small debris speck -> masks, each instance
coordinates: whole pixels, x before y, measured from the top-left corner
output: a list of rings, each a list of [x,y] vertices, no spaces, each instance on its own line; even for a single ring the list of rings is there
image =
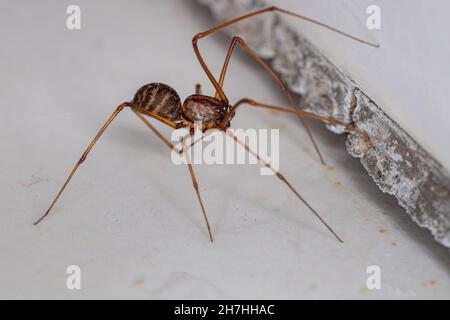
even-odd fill
[[[384,234],[388,232],[387,231],[382,225],[381,227],[379,227],[378,231],[380,234]]]

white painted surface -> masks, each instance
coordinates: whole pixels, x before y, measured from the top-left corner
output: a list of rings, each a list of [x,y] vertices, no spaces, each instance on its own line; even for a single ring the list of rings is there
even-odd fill
[[[137,88],[146,82],[161,81],[170,84],[184,97],[193,92],[194,84],[200,80],[209,94],[211,89],[194,56],[190,42],[192,35],[211,26],[207,13],[188,1],[181,1],[79,1],[83,14],[82,31],[72,32],[65,30],[65,9],[70,1],[30,1],[1,3],[0,35],[3,45],[0,55],[0,88],[1,104],[0,133],[1,162],[0,171],[0,298],[368,298],[450,298],[450,257],[446,249],[436,244],[428,232],[417,227],[392,199],[381,194],[356,160],[346,154],[343,139],[321,129],[314,130],[330,167],[324,168],[318,163],[304,132],[295,117],[243,109],[235,119],[234,127],[281,128],[281,170],[344,237],[345,245],[338,244],[284,186],[273,177],[261,177],[257,166],[195,167],[216,240],[213,245],[209,242],[186,168],[172,165],[165,147],[128,111],[121,115],[94,150],[50,217],[37,228],[31,224],[45,209],[90,140],[118,103],[131,98]],[[283,101],[278,90],[260,68],[239,56],[232,62],[226,88],[232,101],[248,96],[275,103]],[[228,45],[220,37],[200,43],[210,65],[217,71]],[[382,271],[382,288],[378,292],[365,289],[367,266],[378,264]],[[66,267],[79,264],[82,274],[82,291],[66,290]],[[158,125],[167,135],[171,131]]]
[[[292,18],[291,25],[297,28],[317,45],[319,49],[343,70],[395,121],[450,171],[450,146],[448,140],[450,136],[450,64],[448,60],[450,53],[450,43],[446,34],[450,27],[448,16],[450,2],[443,0],[426,1],[418,0],[398,0],[394,1],[384,0],[274,0],[268,2],[279,6],[325,22],[366,40],[381,44],[381,49],[372,49],[324,29]],[[366,10],[369,5],[378,5],[381,9],[381,30],[368,30],[366,26],[367,15]]]

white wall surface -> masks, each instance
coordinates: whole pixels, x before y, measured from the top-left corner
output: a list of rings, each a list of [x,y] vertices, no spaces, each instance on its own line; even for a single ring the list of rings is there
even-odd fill
[[[192,35],[214,25],[207,11],[186,0],[110,1],[78,0],[83,16],[81,31],[68,31],[65,27],[66,7],[74,1],[0,1],[0,97],[0,298],[159,298],[206,299],[235,298],[450,298],[449,251],[435,242],[429,232],[417,226],[392,199],[381,193],[356,160],[346,153],[343,137],[332,134],[320,126],[314,130],[329,167],[321,166],[297,117],[243,108],[232,122],[236,128],[280,128],[280,169],[345,239],[341,245],[313,218],[308,210],[273,176],[259,176],[259,166],[194,166],[215,237],[215,244],[210,244],[187,169],[171,163],[169,151],[131,112],[123,111],[90,155],[47,220],[37,227],[31,225],[45,210],[89,142],[118,104],[131,98],[139,87],[147,82],[160,81],[175,87],[183,98],[193,93],[195,82],[201,82],[206,93],[212,93],[212,88],[195,58],[191,45]],[[237,55],[230,66],[226,88],[232,101],[248,96],[280,104],[282,95],[260,67]],[[200,43],[209,64],[217,73],[223,60],[229,42],[218,36]],[[378,264],[382,270],[382,289],[371,291],[366,288],[367,266]],[[82,268],[82,290],[68,290],[66,268],[75,264]],[[172,131],[153,120],[154,124],[167,136]]]

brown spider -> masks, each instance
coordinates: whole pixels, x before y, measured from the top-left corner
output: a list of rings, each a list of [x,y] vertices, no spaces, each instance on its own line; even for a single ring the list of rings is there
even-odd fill
[[[267,71],[283,90],[293,106],[293,99],[287,88],[279,78],[263,60],[251,49],[241,37],[236,36],[232,39],[218,82],[212,74],[202,58],[197,44],[198,40],[226,27],[243,20],[263,13],[277,11],[281,13],[299,18],[326,28],[357,41],[376,47],[379,45],[367,42],[323,23],[277,7],[270,7],[252,12],[221,24],[207,31],[194,35],[192,42],[194,51],[202,67],[217,92],[214,97],[202,94],[200,85],[196,85],[196,93],[188,97],[182,103],[176,91],[169,86],[161,83],[153,83],[145,85],[137,91],[132,101],[122,103],[109,118],[82,155],[48,209],[42,217],[33,224],[37,226],[50,212],[58,200],[79,167],[86,159],[90,151],[111,123],[124,108],[129,107],[170,149],[174,148],[173,144],[160,133],[144,116],[154,118],[175,129],[186,127],[192,131],[194,127],[194,122],[201,121],[203,132],[212,129],[221,129],[237,143],[244,147],[247,152],[255,157],[275,174],[309,209],[339,241],[344,242],[313,208],[296,190],[281,173],[275,170],[269,163],[265,161],[245,143],[241,141],[228,129],[238,107],[243,104],[285,112],[297,114],[300,118],[321,159],[321,155],[303,118],[310,118],[324,121],[329,124],[341,125],[349,128],[349,126],[335,119],[296,110],[257,102],[248,98],[240,99],[235,105],[230,105],[227,97],[222,88],[228,65],[234,48],[238,44]],[[211,229],[200,194],[194,171],[189,159],[187,163],[192,182],[200,204],[211,242],[213,241]],[[187,148],[183,140],[181,152],[188,158]]]

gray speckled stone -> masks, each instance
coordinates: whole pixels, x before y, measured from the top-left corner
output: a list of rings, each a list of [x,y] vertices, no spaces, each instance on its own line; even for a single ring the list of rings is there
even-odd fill
[[[230,35],[240,34],[256,52],[269,63],[276,73],[280,75],[291,91],[299,98],[304,109],[317,114],[333,117],[347,123],[353,123],[357,129],[354,133],[348,133],[347,148],[351,155],[359,158],[364,167],[382,191],[392,194],[418,224],[430,230],[437,241],[450,248],[450,174],[404,131],[383,112],[381,108],[368,98],[349,77],[334,65],[305,38],[285,24],[278,14],[265,14],[245,21],[234,27],[227,29]],[[224,21],[267,6],[262,0],[197,0],[202,4],[208,7],[218,21]],[[344,133],[343,127],[328,126],[334,133]]]

